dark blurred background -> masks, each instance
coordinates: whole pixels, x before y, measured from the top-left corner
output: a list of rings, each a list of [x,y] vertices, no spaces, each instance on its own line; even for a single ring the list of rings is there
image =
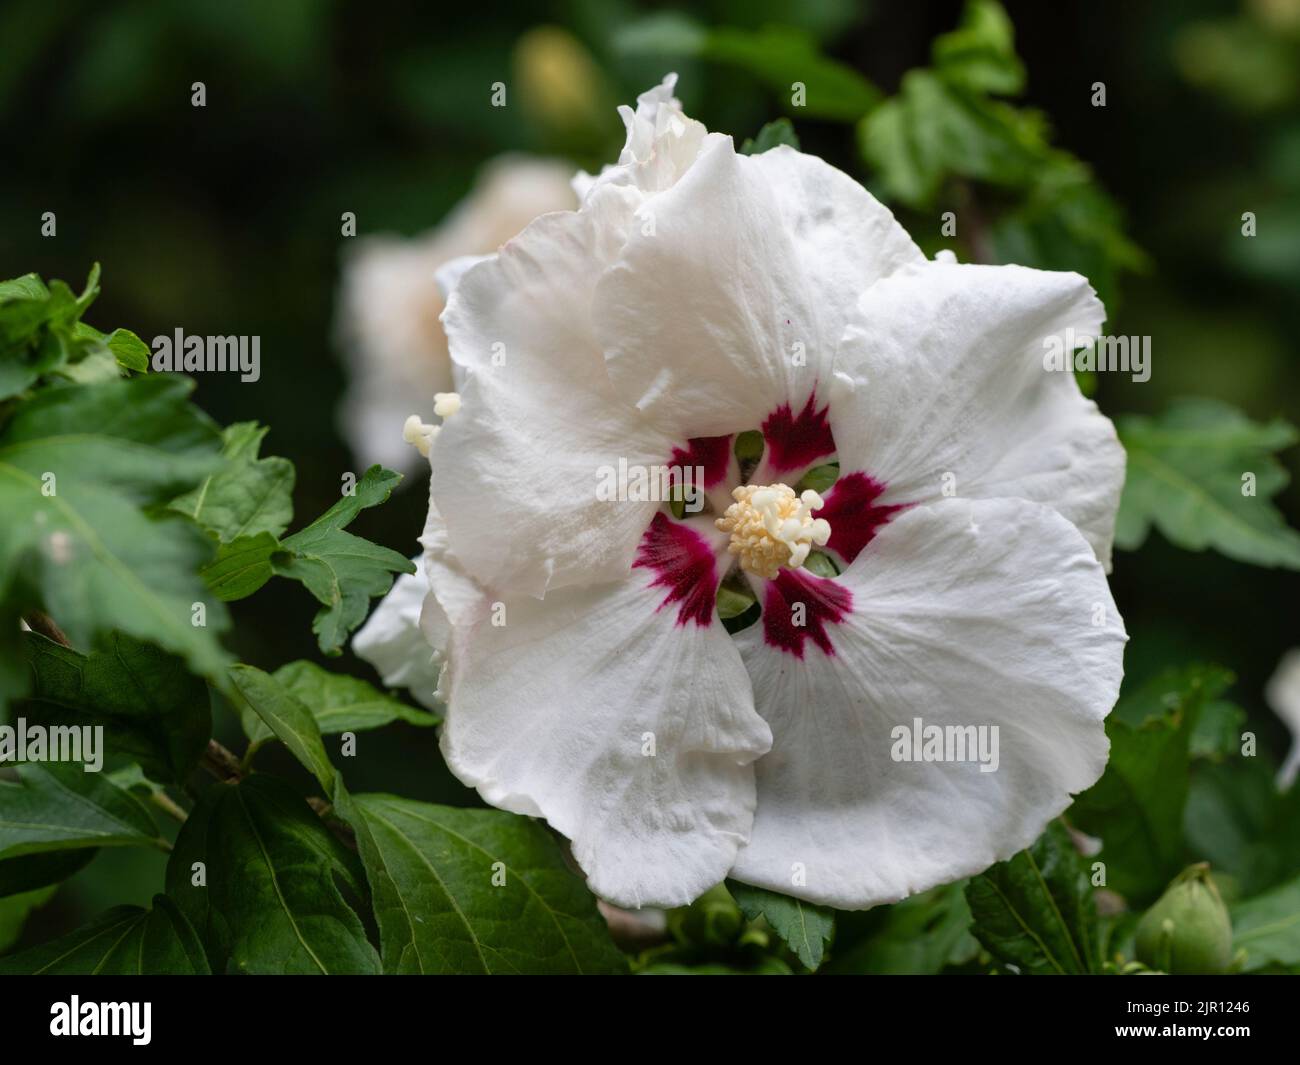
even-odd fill
[[[471,186],[479,166],[504,150],[559,156],[592,169],[617,155],[623,130],[614,109],[676,68],[687,112],[740,140],[788,112],[805,148],[868,181],[850,125],[805,118],[743,69],[628,47],[645,19],[675,12],[702,26],[796,25],[891,94],[905,70],[928,63],[931,39],[958,23],[960,3],[730,0],[677,5],[601,0],[453,5],[307,0],[115,3],[6,0],[0,7],[0,275],[34,271],[79,285],[95,260],[103,264],[103,294],[86,319],[104,330],[124,325],[147,339],[171,331],[262,336],[262,379],[255,384],[201,374],[196,401],[222,423],[257,418],[273,427],[264,449],[297,463],[296,516],[307,521],[338,498],[340,473],[356,468],[335,422],[345,380],[334,327],[344,211],[356,212],[359,232],[418,233],[435,225]],[[1123,209],[1128,234],[1149,256],[1149,269],[1121,281],[1109,332],[1152,335],[1154,372],[1148,384],[1104,374],[1095,397],[1107,413],[1157,411],[1176,395],[1219,396],[1258,420],[1300,417],[1300,140],[1300,0],[1166,0],[1039,3],[1008,2],[1029,78],[1025,101],[1049,115],[1057,144],[1085,160]],[[1132,681],[1173,663],[1219,662],[1239,675],[1232,697],[1247,709],[1263,746],[1280,757],[1288,737],[1262,701],[1260,689],[1285,649],[1300,642],[1300,575],[1177,550],[1155,533],[1138,553],[1117,553],[1114,592],[1132,637],[1127,664]],[[432,735],[400,724],[364,737],[369,755],[349,770],[349,787],[467,805],[477,798],[445,773]],[[316,604],[297,586],[275,584],[234,607],[233,652],[268,669],[295,658],[320,659],[309,627]],[[145,902],[160,879],[162,856],[104,852],[42,920],[57,924],[116,902]],[[426,504],[424,484],[410,483],[387,506],[364,513],[354,527],[360,534],[413,555]],[[1292,525],[1300,524],[1300,493],[1293,482],[1279,501]],[[513,105],[490,108],[489,85],[509,83]],[[1259,237],[1242,239],[1240,215],[1257,212]],[[40,236],[43,211],[57,212],[57,238]],[[336,667],[375,679],[369,667],[347,655]],[[191,107],[192,82],[206,83],[207,107]],[[1107,84],[1107,107],[1091,106],[1092,84]],[[237,726],[228,718],[218,728],[233,741]],[[1294,473],[1295,448],[1282,457]]]

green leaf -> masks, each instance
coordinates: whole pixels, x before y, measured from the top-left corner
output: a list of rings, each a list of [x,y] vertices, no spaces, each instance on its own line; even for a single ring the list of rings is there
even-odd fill
[[[1134,692],[1125,694],[1105,725],[1112,749],[1107,767],[1100,781],[1077,798],[1069,813],[1071,822],[1082,831],[1103,839],[1100,859],[1106,863],[1107,885],[1138,905],[1154,899],[1185,864],[1182,824],[1189,786],[1190,741],[1203,706],[1220,695],[1231,681],[1231,674],[1217,667],[1194,666],[1160,675]]]
[[[789,119],[783,117],[767,123],[761,129],[755,138],[746,138],[741,149],[741,153],[747,155],[761,154],[781,145],[786,145],[798,150],[800,145],[793,126]]]
[[[812,490],[820,494],[825,493],[832,487],[839,477],[840,469],[837,462],[816,467],[808,471],[799,482],[797,491]]]
[[[837,577],[840,571],[833,559],[826,552],[812,551],[805,561],[805,568],[814,575],[825,578],[832,578]]]
[[[366,471],[351,495],[346,495],[311,525],[283,540],[282,548],[287,554],[272,559],[276,574],[300,581],[323,605],[312,625],[323,653],[337,655],[348,635],[365,619],[371,598],[383,595],[390,589],[394,573],[414,573],[414,565],[400,554],[343,531],[361,510],[385,502],[401,476],[376,465]]]
[[[210,971],[195,931],[170,899],[162,894],[154,896],[152,909],[146,910],[133,906],[123,906],[112,909],[90,924],[66,936],[0,960],[0,975],[208,975]]]
[[[20,893],[24,893],[63,881],[85,867],[98,853],[97,849],[90,847],[80,847],[74,850],[43,852],[0,860],[0,898]]]
[[[1234,932],[1233,949],[1244,949],[1246,953],[1245,971],[1253,971],[1274,964],[1292,968],[1300,967],[1300,876],[1269,892],[1231,907],[1230,913]]]
[[[694,57],[721,63],[743,70],[769,88],[777,98],[792,107],[792,85],[803,84],[805,92],[800,113],[816,118],[854,122],[880,101],[880,91],[852,67],[821,54],[814,37],[792,26],[767,26],[754,30],[726,27],[705,28],[676,14],[652,16],[629,26],[617,36],[616,45],[626,54]]]
[[[56,886],[52,885],[35,890],[0,898],[0,954],[11,948],[19,939],[30,912],[48,902],[56,890]]]
[[[832,910],[765,889],[729,880],[726,887],[747,919],[753,921],[763,918],[790,948],[807,969],[816,970],[822,962],[825,946],[829,942],[834,930],[834,914]]]
[[[118,846],[166,846],[146,808],[134,796],[110,783],[101,773],[86,773],[80,764],[52,763],[29,763],[16,768],[17,781],[0,778],[0,859],[87,847]]]
[[[48,387],[20,406],[0,437],[0,510],[6,519],[0,527],[0,634],[0,700],[26,692],[31,679],[18,654],[16,616],[39,604],[59,622],[74,646],[90,646],[97,635],[117,630],[182,656],[194,672],[210,677],[220,677],[227,661],[215,635],[229,624],[223,607],[208,595],[196,572],[213,552],[210,540],[183,517],[160,517],[153,509],[199,481],[218,464],[216,427],[185,401],[191,385],[182,378],[162,375],[118,380],[94,386],[72,385]],[[195,624],[194,604],[204,603],[205,624]]]
[[[167,870],[168,893],[201,936],[213,971],[259,974],[371,974],[379,971],[379,961],[358,915],[342,892],[360,903],[365,898],[364,875],[356,855],[342,845],[293,789],[276,779],[259,774],[235,784],[218,784],[209,789],[182,828]],[[195,862],[201,862],[207,885],[195,885]]]
[[[995,958],[1025,974],[1081,974],[1099,971],[1098,922],[1086,869],[1065,828],[1055,821],[1030,848],[970,879],[965,893],[973,919],[972,934]]]
[[[1261,758],[1231,758],[1221,763],[1202,762],[1195,765],[1184,815],[1184,831],[1191,856],[1209,861],[1217,873],[1229,873],[1236,885],[1240,897],[1252,897],[1289,879],[1300,866],[1300,787],[1279,794],[1274,779],[1274,768]]]
[[[1015,53],[1013,25],[1002,6],[992,0],[971,0],[965,7],[962,22],[958,29],[936,37],[932,47],[932,58],[934,66],[946,80],[969,90],[1007,95],[1019,94],[1024,88],[1025,70]]]
[[[149,347],[133,332],[127,329],[117,328],[104,340],[118,365],[126,369],[141,373],[148,372],[151,353]]]
[[[626,971],[626,961],[612,943],[592,896],[565,864],[555,840],[534,820],[494,810],[454,809],[383,795],[348,796],[340,785],[334,805],[356,830],[357,842],[371,884],[386,973],[496,974],[613,973]]]
[[[743,614],[753,606],[756,600],[752,594],[747,594],[745,590],[725,584],[720,584],[716,600],[719,617],[725,620],[737,617]]]
[[[45,375],[56,372],[72,375],[82,372],[82,366],[96,361],[96,356],[106,356],[116,376],[116,365],[99,332],[79,324],[79,319],[98,293],[99,268],[97,263],[92,269],[83,294],[78,298],[64,282],[55,280],[46,285],[34,273],[0,284],[0,399],[21,393]]]
[[[1218,761],[1241,754],[1242,735],[1247,719],[1246,711],[1229,701],[1217,699],[1205,704],[1198,718],[1189,742],[1190,757]]]
[[[273,674],[275,681],[307,708],[315,720],[322,736],[380,728],[398,720],[421,727],[438,724],[439,718],[426,710],[413,708],[359,678],[332,673],[309,661],[296,661],[283,666]],[[255,733],[248,736],[251,742],[259,742],[271,736],[269,728],[260,720],[253,724]]]
[[[1128,453],[1128,466],[1116,531],[1116,545],[1131,550],[1141,546],[1154,525],[1174,545],[1196,552],[1210,547],[1238,561],[1273,567],[1300,568],[1300,532],[1290,528],[1270,500],[1288,483],[1288,474],[1274,453],[1297,442],[1296,429],[1280,420],[1256,424],[1229,405],[1213,399],[1186,399],[1172,404],[1162,416],[1127,415],[1116,419],[1119,435]],[[1253,495],[1242,494],[1251,488],[1247,475],[1254,475]]]
[[[213,595],[222,602],[234,601],[251,595],[262,587],[275,573],[271,557],[281,549],[278,539],[267,531],[252,537],[242,537],[219,546],[215,557],[201,568],[200,575]]]
[[[190,674],[181,659],[120,633],[109,634],[102,648],[84,656],[32,632],[24,635],[25,655],[35,677],[31,700],[22,711],[29,721],[48,725],[103,726],[106,748],[135,760],[146,773],[158,780],[182,783],[197,764],[211,735],[211,714],[207,687],[203,680]]]
[[[834,954],[822,972],[850,974],[928,975],[938,973],[955,959],[969,961],[979,949],[969,934],[971,915],[965,896],[966,880],[954,884],[919,894],[892,905],[879,906],[867,911],[838,914]]]
[[[1050,154],[1040,114],[960,91],[931,70],[912,70],[903,77],[899,94],[874,110],[859,124],[859,143],[867,163],[880,173],[885,196],[919,209],[932,206],[946,177],[954,175],[1010,188],[1029,188]]]
[[[1072,270],[1087,276],[1113,319],[1117,304],[1117,285],[1121,273],[1147,270],[1148,256],[1125,235],[1122,212],[1116,202],[1099,186],[1089,167],[1067,153],[1052,150],[1034,170],[1032,180],[1018,203],[994,220],[989,233],[995,259],[1050,270]]]
[[[209,476],[197,487],[173,501],[171,507],[191,518],[224,544],[265,533],[278,538],[292,520],[292,494],[295,478],[295,469],[288,459],[277,457],[259,458],[258,453],[268,429],[252,421],[229,425],[223,432],[223,468]]]
[[[328,796],[334,791],[335,770],[324,748],[320,730],[310,710],[274,677],[254,667],[240,664],[231,668],[231,675],[236,688],[245,701],[247,709],[241,709],[241,719],[245,731],[253,741],[256,733],[263,742],[272,735],[278,737],[295,756],[317,779]],[[247,763],[260,743],[255,740],[246,758]],[[262,727],[256,727],[259,719]]]
[[[764,957],[752,968],[746,969],[719,963],[709,963],[694,965],[670,962],[660,962],[647,965],[637,970],[638,975],[651,976],[737,976],[760,975],[783,976],[793,975],[793,970],[780,958]]]

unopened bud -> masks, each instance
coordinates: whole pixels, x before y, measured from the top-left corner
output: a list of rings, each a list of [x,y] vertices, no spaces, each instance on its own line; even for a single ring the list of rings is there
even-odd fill
[[[1135,943],[1137,958],[1147,965],[1171,974],[1214,974],[1227,972],[1232,960],[1232,929],[1227,909],[1210,877],[1208,864],[1202,863],[1188,867],[1176,878],[1138,924]]]

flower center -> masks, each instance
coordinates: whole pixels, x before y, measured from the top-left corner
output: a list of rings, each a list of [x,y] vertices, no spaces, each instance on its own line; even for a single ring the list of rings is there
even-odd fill
[[[802,565],[814,545],[825,545],[831,534],[831,527],[825,519],[814,519],[811,513],[824,505],[818,492],[806,490],[799,496],[787,485],[778,483],[770,486],[742,485],[732,491],[735,501],[715,523],[720,530],[730,533],[729,553],[738,556],[742,569],[768,579],[775,578],[781,566],[796,569]]]

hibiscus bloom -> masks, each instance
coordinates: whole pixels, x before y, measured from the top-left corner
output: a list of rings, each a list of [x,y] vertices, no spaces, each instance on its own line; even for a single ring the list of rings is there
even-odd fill
[[[460,408],[431,439],[431,505],[424,540],[421,632],[443,661],[443,752],[452,771],[496,807],[543,818],[568,838],[594,892],[620,906],[683,905],[727,877],[841,908],[866,908],[975,873],[1023,848],[1103,771],[1109,749],[1102,723],[1118,695],[1125,635],[1105,579],[1125,460],[1112,426],[1067,374],[1043,369],[1044,337],[1099,334],[1104,310],[1080,275],[926,260],[887,209],[844,173],[786,146],[749,158],[681,112],[670,78],[622,111],[629,135],[618,164],[580,182],[580,210],[546,215],[460,277],[442,318],[463,377]],[[678,516],[667,502],[600,499],[596,472],[618,464],[703,468],[704,512]],[[914,759],[895,737],[925,722],[964,736],[992,728],[1001,739],[995,771],[970,759]],[[722,581],[749,585],[759,618],[731,636],[715,608]],[[399,610],[387,604],[357,648],[394,676],[377,631],[400,632]],[[761,458],[738,460],[737,434],[762,433]],[[801,484],[814,468],[822,485],[839,463],[837,479],[819,492]]]
[[[461,257],[489,254],[543,212],[570,209],[577,204],[566,166],[555,161],[506,154],[488,164],[466,198],[437,227],[415,238],[386,235],[365,236],[348,245],[342,276],[337,331],[351,381],[340,415],[346,438],[362,466],[377,462],[402,470],[414,469],[420,457],[402,442],[402,419],[414,411],[428,418],[433,412],[433,394],[454,388],[452,366],[439,317],[445,304],[434,275],[450,262]]]

